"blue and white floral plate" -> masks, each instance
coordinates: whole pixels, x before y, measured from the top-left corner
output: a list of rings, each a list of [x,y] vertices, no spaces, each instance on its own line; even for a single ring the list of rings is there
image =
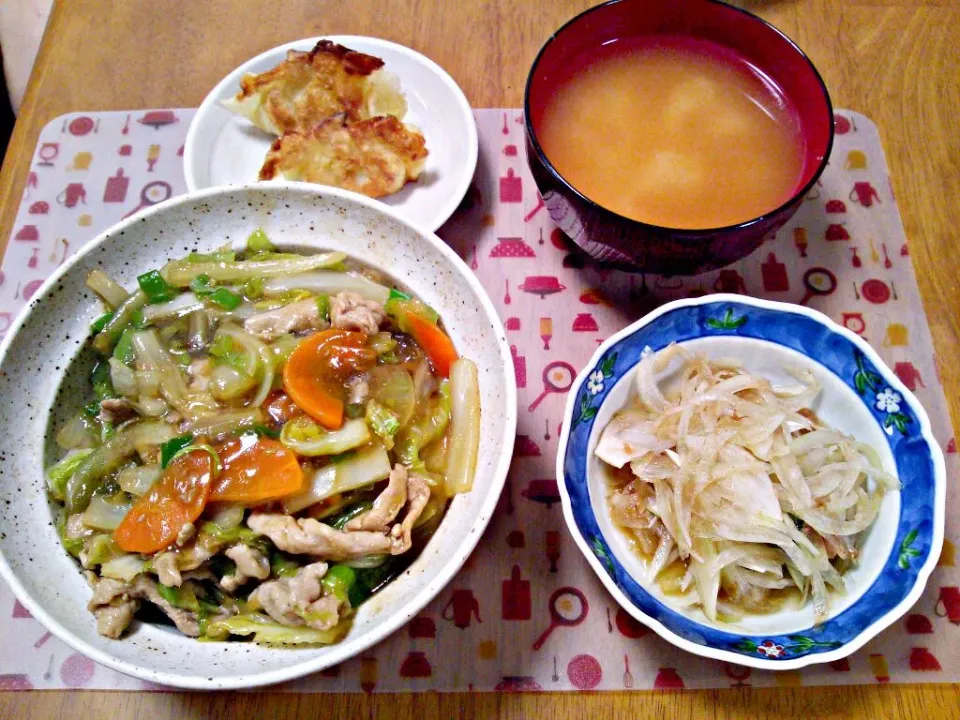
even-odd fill
[[[835,660],[850,654],[904,614],[918,598],[940,554],[943,536],[945,492],[944,461],[923,408],[867,343],[818,312],[799,306],[732,295],[712,295],[666,304],[604,342],[577,379],[568,398],[557,461],[557,473],[565,518],[574,538],[603,583],[625,610],[676,646],[702,656],[765,669],[789,669]],[[674,341],[713,357],[737,357],[750,370],[777,382],[794,382],[786,368],[809,368],[824,388],[814,408],[824,421],[874,447],[888,470],[899,477],[904,490],[886,494],[878,517],[864,539],[859,565],[844,575],[848,590],[843,596],[831,595],[828,620],[816,626],[811,606],[746,618],[735,624],[712,623],[701,611],[674,609],[655,584],[648,583],[642,560],[629,548],[626,536],[612,524],[607,506],[606,468],[592,453],[604,427],[633,393],[634,370],[644,353],[659,350]]]

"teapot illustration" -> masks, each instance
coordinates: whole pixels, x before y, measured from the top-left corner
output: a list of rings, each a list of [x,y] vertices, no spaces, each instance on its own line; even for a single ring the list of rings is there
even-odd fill
[[[724,269],[720,271],[714,285],[714,292],[747,294],[745,284],[744,279],[736,270],[730,269]]]
[[[904,385],[911,391],[915,391],[919,385],[921,387],[926,387],[919,371],[912,363],[908,361],[897,362],[894,367],[894,372]]]
[[[675,668],[660,668],[654,680],[654,689],[682,689],[686,686]]]
[[[855,183],[853,188],[850,193],[849,199],[860,204],[864,207],[871,207],[874,201],[880,204],[880,198],[876,189],[868,181],[860,181]]]
[[[475,617],[478,623],[482,623],[479,611],[479,604],[471,589],[454,589],[450,600],[444,608],[441,615],[444,620],[452,621],[457,628],[464,629],[470,626],[472,617]]]
[[[940,595],[935,607],[935,612],[938,617],[947,617],[952,624],[960,624],[960,587],[952,586],[941,587]]]
[[[86,205],[86,192],[82,183],[69,183],[67,186],[56,198],[58,202],[68,208],[73,208],[80,202]]]

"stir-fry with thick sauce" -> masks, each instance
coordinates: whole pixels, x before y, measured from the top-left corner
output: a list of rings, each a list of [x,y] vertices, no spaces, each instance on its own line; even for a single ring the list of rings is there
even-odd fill
[[[479,442],[479,393],[476,365],[459,355],[434,310],[341,253],[296,254],[281,252],[257,229],[241,254],[226,248],[210,254],[194,253],[138,277],[138,288],[131,293],[101,271],[91,271],[86,282],[107,307],[94,323],[92,344],[99,357],[91,373],[89,403],[59,429],[56,440],[65,455],[48,470],[49,494],[59,509],[58,525],[64,547],[84,568],[93,592],[89,605],[102,635],[119,638],[135,617],[170,621],[187,636],[214,639],[244,636],[269,644],[332,643],[342,637],[356,608],[404,570],[435,531],[453,494],[471,490]]]

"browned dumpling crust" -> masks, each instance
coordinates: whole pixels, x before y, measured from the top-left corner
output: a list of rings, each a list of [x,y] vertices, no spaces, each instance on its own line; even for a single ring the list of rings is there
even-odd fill
[[[408,182],[416,180],[422,172],[428,153],[423,135],[391,115],[359,120],[348,120],[344,114],[323,121],[306,133],[290,132],[275,141],[267,155],[259,176],[262,181],[277,178],[330,185],[358,192],[371,197],[380,197],[397,192]]]
[[[352,50],[327,40],[321,40],[310,52],[288,51],[287,58],[275,68],[260,74],[248,74],[240,80],[241,91],[233,98],[223,102],[227,108],[245,117],[258,127],[274,135],[282,135],[287,132],[307,132],[324,119],[343,113],[352,118],[363,119],[382,114],[402,116],[406,113],[406,104],[395,77],[382,70],[384,63],[380,58]]]

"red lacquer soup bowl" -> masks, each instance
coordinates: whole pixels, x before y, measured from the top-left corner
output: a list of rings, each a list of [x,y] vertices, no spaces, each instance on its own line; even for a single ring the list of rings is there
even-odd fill
[[[762,19],[742,10],[713,0],[614,0],[579,14],[550,37],[539,53],[529,73],[525,94],[525,124],[528,161],[535,181],[554,223],[588,254],[601,263],[629,270],[672,275],[692,275],[722,267],[748,255],[790,219],[827,165],[834,134],[832,106],[827,89],[814,65],[790,39]],[[795,108],[803,143],[801,173],[790,199],[756,218],[728,226],[693,230],[656,226],[631,219],[605,208],[576,189],[552,164],[537,139],[547,106],[556,91],[577,69],[588,65],[602,47],[614,42],[656,35],[672,35],[708,41],[731,51],[773,83]]]

